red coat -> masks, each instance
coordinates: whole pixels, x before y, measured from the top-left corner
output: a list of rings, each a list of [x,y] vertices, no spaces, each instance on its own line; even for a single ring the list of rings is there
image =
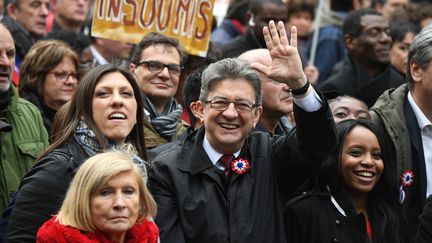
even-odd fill
[[[103,234],[99,232],[90,232],[86,233],[77,228],[72,227],[63,225],[55,221],[56,216],[45,222],[37,232],[37,242],[40,243],[48,242],[51,243],[93,243],[111,243],[111,241]],[[146,220],[145,222],[133,225],[133,228],[128,231],[125,238],[125,243],[157,243],[159,236],[159,230],[155,223],[151,221]]]

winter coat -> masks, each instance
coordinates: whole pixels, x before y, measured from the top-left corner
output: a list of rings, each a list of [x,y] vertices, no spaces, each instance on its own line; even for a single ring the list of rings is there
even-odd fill
[[[368,243],[372,242],[367,234],[366,225],[366,219],[364,215],[356,213],[351,202],[343,191],[339,191],[332,195],[328,192],[308,192],[290,200],[287,204],[285,212],[287,243],[332,243],[330,242]],[[379,222],[372,222],[370,223],[379,225]]]
[[[160,135],[147,119],[144,119],[144,129],[145,145],[147,149],[152,149],[156,147],[167,143],[172,141],[176,141],[182,133],[183,131],[187,129],[187,126],[180,119],[177,123],[176,127],[176,131],[171,140],[171,141],[168,140]]]
[[[62,225],[57,221],[55,216],[48,221],[44,223],[37,233],[37,243],[82,243],[112,243],[102,232],[86,232],[74,227]],[[154,222],[147,220],[145,222],[136,224],[129,230],[127,231],[124,242],[127,243],[158,243],[158,238],[159,234],[158,229]]]
[[[233,242],[237,243],[286,242],[283,215],[283,203],[288,195],[312,174],[321,163],[337,142],[333,120],[326,102],[321,109],[312,113],[308,113],[293,105],[298,126],[287,136],[271,136],[267,133],[257,132],[251,133],[246,139],[238,158],[247,160],[250,168],[243,174],[233,174],[226,190],[223,183],[224,172],[213,165],[202,146],[205,132],[204,127],[192,134],[182,143],[178,143],[170,149],[159,154],[153,161],[153,165],[149,178],[149,185],[158,205],[158,213],[155,221],[160,230],[161,242],[196,242],[217,243]]]
[[[8,106],[4,111],[0,111],[0,118],[12,126],[12,131],[0,132],[0,209],[0,213],[4,210],[8,204],[9,200],[18,187],[22,178],[31,168],[34,164],[37,156],[41,154],[48,145],[48,135],[41,118],[41,115],[38,110],[33,104],[18,97],[18,94],[13,85],[10,85],[9,91],[10,99]]]
[[[6,242],[34,242],[36,239],[36,233],[40,226],[54,215],[58,213],[70,183],[80,165],[89,157],[75,139],[71,138],[68,142],[53,151],[45,157],[38,161],[36,165],[30,170],[22,180],[13,209],[10,216],[6,234]]]
[[[382,127],[388,134],[394,146],[396,153],[396,160],[394,165],[397,169],[400,179],[400,198],[403,204],[403,209],[408,221],[407,225],[409,238],[413,237],[417,229],[418,222],[418,218],[422,211],[426,200],[426,176],[425,161],[421,133],[415,114],[407,98],[408,90],[408,85],[404,84],[398,88],[387,91],[377,101],[370,111],[373,122]],[[404,183],[402,178],[406,178],[406,172],[413,172],[413,176],[410,183]]]
[[[392,68],[390,64],[376,76],[372,77],[368,75],[367,70],[352,57],[348,54],[342,61],[336,64],[329,78],[320,84],[319,90],[325,92],[334,90],[339,92],[341,94],[352,96],[365,102],[368,107],[372,107],[378,98],[388,89],[397,87],[404,83],[404,78]]]

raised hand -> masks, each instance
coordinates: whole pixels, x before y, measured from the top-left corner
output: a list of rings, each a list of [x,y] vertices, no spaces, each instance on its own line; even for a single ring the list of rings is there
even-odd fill
[[[291,89],[296,89],[302,87],[306,84],[307,80],[304,72],[303,72],[301,60],[297,48],[297,30],[295,26],[292,27],[291,32],[291,39],[289,42],[287,37],[285,27],[283,22],[279,21],[277,27],[273,21],[270,21],[268,26],[264,27],[263,30],[264,38],[268,49],[272,58],[272,62],[270,66],[266,66],[258,63],[252,63],[251,67],[263,73],[267,76],[277,81],[288,84]]]

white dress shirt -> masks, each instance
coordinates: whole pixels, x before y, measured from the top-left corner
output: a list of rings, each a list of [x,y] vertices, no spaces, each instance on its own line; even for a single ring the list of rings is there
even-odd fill
[[[427,183],[426,197],[432,194],[432,125],[431,121],[427,118],[415,102],[410,92],[408,92],[408,100],[413,110],[419,126],[421,133],[425,163]]]

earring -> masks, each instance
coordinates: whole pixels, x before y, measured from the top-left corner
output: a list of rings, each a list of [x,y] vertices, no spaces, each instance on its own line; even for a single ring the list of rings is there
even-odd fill
[[[248,22],[249,27],[250,26],[253,27],[255,26],[254,17],[252,14]]]

